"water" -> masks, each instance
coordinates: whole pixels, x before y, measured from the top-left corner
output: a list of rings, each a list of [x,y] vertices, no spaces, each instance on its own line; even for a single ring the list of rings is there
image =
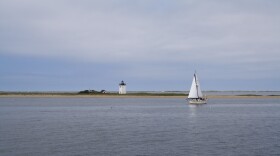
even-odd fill
[[[75,156],[79,155],[84,156],[111,156],[143,156],[186,155],[190,156],[195,155],[204,155],[213,156],[220,155],[231,156],[240,155],[244,156],[269,155],[280,155],[280,99],[210,99],[207,105],[197,107],[187,105],[183,98],[0,98],[0,156],[20,156],[24,155],[33,156]]]

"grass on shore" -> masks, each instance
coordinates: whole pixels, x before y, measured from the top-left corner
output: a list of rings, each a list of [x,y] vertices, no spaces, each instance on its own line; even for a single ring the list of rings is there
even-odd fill
[[[243,94],[239,95],[235,95],[238,96],[262,96],[264,95],[252,94]]]
[[[88,93],[70,92],[0,92],[0,95],[14,95],[31,96],[33,95],[38,96],[53,96],[51,95],[58,96],[76,96],[80,95],[93,96],[97,95],[112,96],[186,96],[189,94],[177,93],[150,93],[146,92],[130,93],[125,94],[111,93],[98,93],[96,92],[92,93]]]
[[[177,96],[186,97],[189,95],[186,93],[182,93],[162,92],[139,92],[123,94],[119,94],[116,92],[98,93],[100,92],[89,93],[69,92],[8,92],[0,91],[0,96],[4,97],[7,96],[27,96],[25,97],[32,96],[43,96],[41,97],[48,96],[74,96],[72,97],[79,96],[93,97],[96,96],[106,96],[110,97],[110,96],[128,97],[132,96],[131,97],[135,96],[144,97],[152,97],[152,96],[156,97],[160,96],[165,97],[175,97]],[[217,97],[280,97],[280,95],[268,95],[250,94],[242,94],[238,95],[208,95],[209,98],[214,97],[214,98]]]

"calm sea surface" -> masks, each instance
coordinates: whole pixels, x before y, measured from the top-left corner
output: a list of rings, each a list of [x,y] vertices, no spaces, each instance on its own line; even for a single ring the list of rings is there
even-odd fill
[[[32,156],[94,156],[165,156],[196,155],[200,156],[204,155],[211,156],[221,155],[226,156],[234,156],[238,155],[245,156],[265,156],[280,155],[280,99],[210,99],[207,105],[197,107],[193,106],[189,106],[183,98],[0,98],[0,156],[21,156],[25,155]]]

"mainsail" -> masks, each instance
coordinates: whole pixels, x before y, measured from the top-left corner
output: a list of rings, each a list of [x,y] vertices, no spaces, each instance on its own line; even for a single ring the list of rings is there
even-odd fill
[[[196,74],[195,72],[193,79],[190,91],[188,97],[190,99],[202,98],[203,96],[202,91],[201,91],[197,75]]]

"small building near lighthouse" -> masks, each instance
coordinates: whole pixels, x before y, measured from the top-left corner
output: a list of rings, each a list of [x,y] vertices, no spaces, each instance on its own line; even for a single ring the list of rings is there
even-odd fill
[[[121,80],[121,83],[119,83],[119,94],[126,94],[126,85],[123,80],[122,82]]]

